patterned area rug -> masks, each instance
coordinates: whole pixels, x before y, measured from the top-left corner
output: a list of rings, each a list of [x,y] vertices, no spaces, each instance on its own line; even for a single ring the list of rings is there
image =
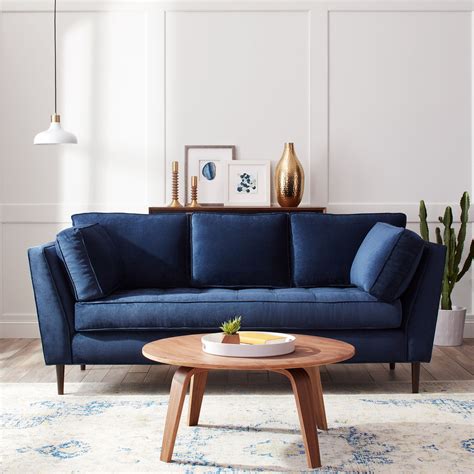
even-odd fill
[[[107,393],[74,394],[73,384],[68,385],[69,394],[62,397],[55,396],[53,384],[2,384],[1,389],[0,423],[1,429],[2,472],[171,472],[194,473],[287,472],[308,472],[294,400],[290,394],[208,394],[204,399],[199,427],[189,427],[182,423],[179,430],[172,464],[159,462],[161,439],[168,399],[166,395]],[[331,473],[342,472],[472,472],[474,464],[473,400],[471,393],[379,394],[359,394],[326,394],[329,432],[320,432],[319,437],[323,468],[317,472]]]

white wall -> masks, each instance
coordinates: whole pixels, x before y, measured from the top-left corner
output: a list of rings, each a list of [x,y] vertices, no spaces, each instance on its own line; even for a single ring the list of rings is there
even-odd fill
[[[51,1],[4,1],[1,13],[0,230],[0,336],[30,336],[38,333],[26,257],[27,247],[53,239],[57,231],[68,224],[70,214],[86,210],[116,210],[146,212],[148,205],[162,205],[169,197],[168,163],[176,159],[184,163],[184,144],[236,144],[239,159],[270,159],[275,166],[285,141],[294,141],[307,176],[304,204],[322,205],[335,212],[403,211],[408,214],[411,227],[416,229],[418,200],[424,198],[433,221],[447,203],[456,203],[464,189],[472,192],[472,100],[472,3],[463,1],[413,2],[408,1],[294,2],[263,1],[237,2],[181,2],[61,1],[58,22],[59,109],[64,127],[78,134],[78,146],[33,147],[33,135],[47,127],[53,109]],[[472,282],[469,276],[456,291],[457,302],[471,308]]]

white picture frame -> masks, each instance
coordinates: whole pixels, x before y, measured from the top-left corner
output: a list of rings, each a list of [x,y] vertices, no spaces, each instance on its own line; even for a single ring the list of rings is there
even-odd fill
[[[224,174],[224,205],[231,206],[271,206],[271,166],[269,160],[236,160],[225,163]]]
[[[188,205],[191,201],[191,176],[198,176],[198,201],[200,205],[223,205],[224,193],[224,183],[225,163],[235,160],[235,151],[236,147],[233,145],[185,145],[185,204]]]

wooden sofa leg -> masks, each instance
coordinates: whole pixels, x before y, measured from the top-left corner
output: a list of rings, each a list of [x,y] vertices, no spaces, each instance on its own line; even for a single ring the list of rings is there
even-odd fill
[[[82,372],[83,371],[86,370],[86,365],[85,364],[81,364],[80,368]]]
[[[64,380],[65,366],[63,365],[56,365],[57,385],[58,396],[59,395],[64,395]]]
[[[419,393],[419,389],[420,373],[421,363],[419,362],[415,362],[411,364],[412,384],[412,393]]]
[[[390,370],[395,370],[395,363],[391,363],[389,364]]]

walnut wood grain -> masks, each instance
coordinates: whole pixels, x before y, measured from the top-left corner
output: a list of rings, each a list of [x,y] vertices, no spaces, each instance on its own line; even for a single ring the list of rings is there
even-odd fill
[[[279,372],[287,376],[290,381],[295,398],[305,450],[307,458],[307,464],[310,469],[321,467],[321,463],[318,438],[314,413],[314,406],[312,390],[312,384],[311,379],[307,371],[303,369],[290,369]]]
[[[143,355],[149,359],[169,365],[184,366],[206,369],[253,370],[272,370],[311,367],[330,364],[350,359],[356,351],[353,346],[344,342],[332,339],[305,335],[295,335],[295,351],[290,354],[265,358],[248,358],[222,357],[209,354],[202,351],[201,338],[204,334],[196,334],[162,339],[146,344],[142,350]]]
[[[314,409],[315,414],[316,424],[319,429],[327,431],[328,428],[325,410],[321,380],[320,371],[319,367],[311,367],[306,369],[311,380],[311,384],[313,397]]]
[[[231,213],[251,213],[274,212],[304,212],[325,213],[327,208],[321,207],[290,207],[268,206],[261,207],[217,206],[209,206],[203,205],[199,207],[183,207],[179,208],[169,207],[149,207],[149,214],[170,213],[185,213],[208,212]]]
[[[200,412],[208,375],[208,371],[204,370],[194,374],[191,381],[190,392],[189,408],[188,415],[188,426],[195,426],[198,424]]]
[[[194,372],[194,369],[189,367],[179,367],[175,373],[172,382],[168,408],[163,436],[162,446],[160,459],[165,462],[169,462],[171,461],[178,429],[180,420],[185,397],[190,380]]]

